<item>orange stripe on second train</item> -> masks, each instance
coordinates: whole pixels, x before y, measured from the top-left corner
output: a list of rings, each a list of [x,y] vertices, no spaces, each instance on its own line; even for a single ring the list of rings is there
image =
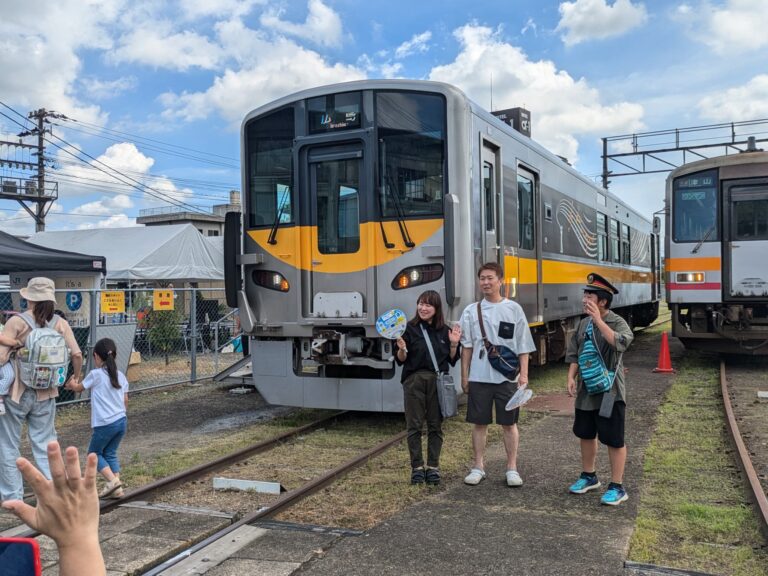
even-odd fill
[[[341,254],[324,254],[319,252],[317,226],[297,226],[277,229],[277,243],[273,245],[267,242],[270,233],[269,229],[250,230],[246,233],[266,252],[287,264],[304,270],[322,273],[345,273],[361,271],[373,266],[377,266],[393,260],[406,252],[413,250],[432,236],[443,226],[443,219],[426,219],[422,220],[409,220],[405,222],[409,234],[416,247],[406,248],[397,222],[388,221],[383,223],[388,242],[393,243],[395,248],[385,248],[380,222],[368,222],[360,225],[360,244],[357,252]]]
[[[665,261],[665,267],[667,272],[690,271],[721,271],[721,257],[693,257],[691,258],[667,258]]]

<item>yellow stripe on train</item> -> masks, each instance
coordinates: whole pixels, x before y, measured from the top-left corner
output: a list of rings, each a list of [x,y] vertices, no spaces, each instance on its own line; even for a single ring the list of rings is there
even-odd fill
[[[667,258],[665,262],[665,267],[667,272],[690,271],[721,271],[721,257],[690,257],[688,258]]]
[[[357,253],[326,254],[319,252],[317,226],[280,227],[277,232],[277,243],[272,245],[267,242],[270,234],[270,229],[248,230],[248,235],[264,250],[274,257],[290,265],[303,270],[326,273],[344,273],[357,272],[386,263],[413,249],[406,247],[397,222],[385,221],[383,225],[388,242],[394,244],[394,248],[385,248],[380,222],[368,222],[360,225],[360,244]],[[405,224],[410,237],[417,247],[436,233],[443,225],[443,219],[425,219],[421,220],[408,220]]]

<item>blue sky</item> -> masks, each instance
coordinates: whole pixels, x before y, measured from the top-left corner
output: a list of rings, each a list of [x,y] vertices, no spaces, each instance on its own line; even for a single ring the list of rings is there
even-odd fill
[[[268,0],[60,0],[56,2],[0,0],[0,103],[0,140],[14,140],[24,121],[7,107],[24,114],[41,107],[64,114],[71,120],[56,121],[53,140],[71,152],[48,147],[57,164],[48,174],[59,183],[59,200],[47,218],[47,230],[132,225],[140,209],[165,205],[148,193],[122,186],[94,166],[79,150],[181,202],[202,206],[226,202],[226,190],[240,186],[238,129],[244,114],[280,96],[313,86],[361,78],[395,77],[438,80],[455,84],[483,106],[490,108],[492,76],[494,109],[524,105],[533,112],[533,137],[556,153],[567,157],[586,175],[597,178],[601,170],[600,137],[705,124],[768,118],[768,34],[768,1],[740,0],[617,0],[399,1],[310,0],[275,2]],[[610,188],[647,216],[662,207],[664,176],[617,178]],[[32,233],[34,224],[14,201],[0,201],[0,229],[20,234]],[[30,173],[7,166],[0,167],[0,177],[28,177]],[[0,160],[17,154],[0,145]]]

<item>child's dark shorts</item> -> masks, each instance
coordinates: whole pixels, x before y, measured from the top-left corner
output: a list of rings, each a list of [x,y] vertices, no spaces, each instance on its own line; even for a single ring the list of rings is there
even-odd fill
[[[599,417],[599,410],[584,410],[576,409],[573,430],[574,434],[581,439],[590,440],[597,437],[601,443],[614,448],[620,448],[624,446],[625,413],[625,401],[616,401],[610,418]]]

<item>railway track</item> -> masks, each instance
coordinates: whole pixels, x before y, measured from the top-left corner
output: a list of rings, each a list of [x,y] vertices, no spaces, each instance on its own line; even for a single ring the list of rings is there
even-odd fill
[[[317,420],[305,425],[285,432],[274,437],[257,443],[214,460],[201,464],[127,492],[122,498],[111,500],[102,500],[100,506],[101,514],[106,514],[131,501],[144,500],[158,495],[178,485],[192,481],[205,475],[228,467],[251,456],[270,450],[284,442],[321,427],[344,416],[348,412],[339,412]],[[5,532],[12,532],[15,537],[33,538],[39,536],[39,532],[30,529],[25,531],[19,532],[12,528]]]
[[[157,576],[163,574],[170,575],[199,573],[194,571],[194,565],[199,562],[210,566],[210,558],[216,554],[207,554],[206,550],[215,545],[224,538],[235,533],[257,521],[263,519],[271,518],[321,489],[332,483],[337,479],[365,463],[372,458],[400,442],[406,437],[408,431],[401,431],[380,443],[296,489],[287,492],[281,496],[270,505],[247,514],[238,521],[224,528],[143,574],[142,576]]]
[[[768,499],[766,495],[767,488],[761,482],[752,459],[752,454],[745,444],[742,432],[739,428],[737,415],[735,415],[731,390],[729,390],[728,375],[726,371],[726,361],[721,358],[720,367],[720,383],[726,420],[732,442],[736,449],[736,456],[739,464],[746,477],[750,495],[758,510],[761,521],[761,526],[764,533],[768,535]],[[768,479],[764,482],[768,485]]]

